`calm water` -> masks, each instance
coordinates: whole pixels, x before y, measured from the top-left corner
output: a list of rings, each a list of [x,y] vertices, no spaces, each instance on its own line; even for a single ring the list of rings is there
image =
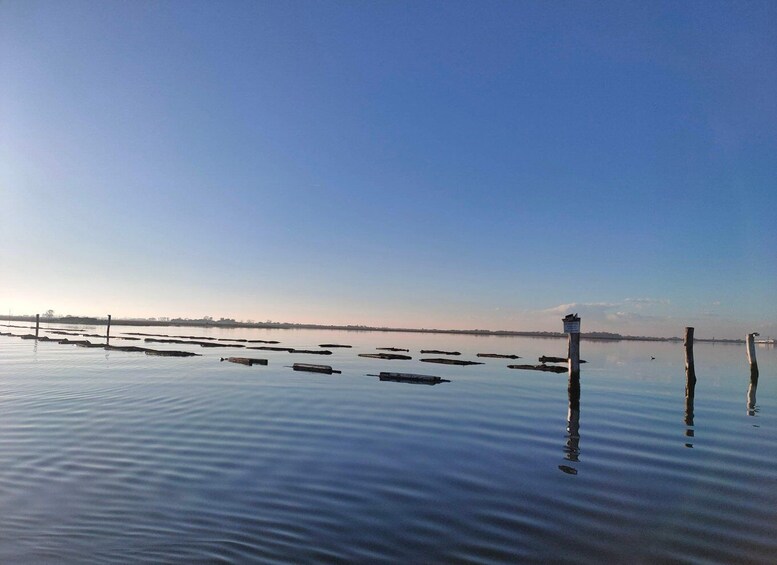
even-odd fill
[[[193,350],[202,357],[165,358],[0,337],[0,563],[165,562],[550,562],[775,562],[777,555],[777,351],[759,346],[760,375],[754,408],[748,408],[749,371],[743,345],[696,344],[697,383],[692,403],[686,401],[682,345],[661,343],[583,343],[579,411],[571,410],[567,375],[506,369],[506,364],[566,353],[564,340],[415,334],[276,330],[209,330],[197,328],[114,328],[111,333],[139,332],[278,340],[287,347],[314,348],[323,342],[354,345],[324,356],[157,344],[148,347]],[[420,363],[419,349],[459,350],[465,360],[480,352],[517,353],[523,360],[483,359],[485,365],[461,367]],[[434,386],[386,382],[367,376],[383,370],[439,375],[452,381]],[[410,349],[413,361],[384,361],[356,356],[388,345]],[[300,373],[286,367],[293,362],[325,363],[343,371],[341,376]],[[249,367],[218,361],[229,354],[269,358],[269,367]],[[144,344],[116,339],[114,345]]]

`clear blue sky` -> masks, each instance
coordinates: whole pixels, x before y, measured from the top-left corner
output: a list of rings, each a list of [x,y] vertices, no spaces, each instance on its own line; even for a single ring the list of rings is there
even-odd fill
[[[584,329],[678,336],[685,325],[695,325],[700,336],[740,336],[746,329],[777,334],[777,2],[748,2],[74,2],[2,1],[0,12],[0,311],[132,316],[181,316],[427,327],[558,330],[566,310],[580,311]]]

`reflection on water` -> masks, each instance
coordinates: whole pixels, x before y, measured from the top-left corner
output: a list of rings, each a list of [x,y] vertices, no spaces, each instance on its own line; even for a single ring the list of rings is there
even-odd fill
[[[568,383],[568,406],[566,444],[564,448],[564,458],[571,462],[579,462],[580,446],[579,448],[580,438],[580,379],[579,375],[570,375]],[[568,474],[577,474],[577,469],[567,465],[560,465],[558,469]]]
[[[685,415],[684,422],[687,427],[685,432],[686,438],[692,438],[695,436],[694,429],[694,402],[696,381],[697,381],[693,365],[686,368],[685,408]],[[693,443],[689,441],[685,443],[685,446],[689,448],[693,448]]]
[[[750,381],[747,394],[747,412],[749,416],[755,416],[758,410],[756,407],[756,393],[758,384],[759,374],[757,366],[751,365]]]

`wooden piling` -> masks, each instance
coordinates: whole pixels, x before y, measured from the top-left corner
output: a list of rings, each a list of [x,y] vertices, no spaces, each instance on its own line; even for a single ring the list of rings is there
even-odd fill
[[[580,374],[580,333],[570,333],[568,336],[568,355],[569,373],[570,379],[579,378]]]
[[[746,339],[747,355],[749,363],[751,370],[751,374],[754,370],[757,376],[758,371],[758,367],[757,363],[755,345],[755,337],[761,334],[755,332],[753,333],[748,333]]]
[[[579,458],[580,449],[579,445],[580,439],[580,381],[579,376],[576,377],[570,376],[568,384],[568,393],[569,399],[567,423],[567,440],[565,450],[565,458],[570,461],[577,462]]]
[[[36,320],[35,335],[35,339],[38,339],[39,333],[40,314],[36,314]]]
[[[686,327],[685,330],[684,342],[685,350],[685,356],[686,376],[689,381],[692,379],[695,385],[696,378],[693,353],[694,337],[694,327]]]
[[[109,313],[107,320],[106,339],[106,345],[109,345],[110,333],[111,320],[111,316]]]

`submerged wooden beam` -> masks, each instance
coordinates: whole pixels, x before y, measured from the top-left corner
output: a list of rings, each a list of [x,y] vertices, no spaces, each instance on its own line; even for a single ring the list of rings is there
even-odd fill
[[[157,356],[176,357],[183,357],[198,356],[198,354],[191,352],[182,351],[154,350],[148,349],[143,352],[147,355]]]
[[[569,359],[559,357],[547,356],[540,356],[537,360],[541,363],[567,363]],[[587,361],[583,360],[579,360],[579,363],[587,363]]]
[[[289,348],[269,346],[248,346],[247,349],[257,350],[274,351],[287,352],[291,353],[293,351],[293,348]]]
[[[444,364],[465,366],[466,365],[472,365],[485,364],[480,362],[461,360],[456,359],[436,358],[429,358],[427,359],[420,359],[420,361],[424,362]]]
[[[564,367],[549,365],[508,365],[508,369],[532,370],[550,372],[560,373],[564,373],[568,372],[568,368]]]
[[[379,347],[375,349],[378,350],[386,351],[403,352],[409,352],[409,350],[407,349],[392,347]]]
[[[227,361],[233,363],[241,364],[249,366],[253,366],[254,364],[263,365],[268,365],[268,360],[266,359],[255,358],[237,357],[229,357],[227,358],[220,358],[220,361]]]
[[[352,346],[351,345],[339,344],[320,344],[319,347],[326,348],[352,348]]]
[[[381,381],[385,381],[404,382],[408,383],[433,385],[445,382],[449,382],[451,381],[437,376],[424,375],[407,373],[385,372],[381,372],[378,376]]]
[[[519,359],[521,357],[517,355],[505,354],[483,353],[478,353],[476,357],[493,358]]]
[[[397,354],[381,353],[366,353],[364,354],[360,354],[357,356],[368,358],[382,359],[387,360],[411,360],[412,357],[408,355]]]
[[[294,349],[290,349],[289,352],[292,353],[310,354],[325,355],[330,355],[333,353],[328,350],[308,350]]]
[[[420,353],[423,354],[432,354],[449,355],[456,356],[461,355],[461,353],[457,351],[452,351],[432,350],[421,350]]]
[[[292,365],[292,369],[296,371],[300,371],[320,373],[327,374],[341,374],[341,371],[333,369],[331,366],[326,365],[322,365],[302,363],[296,363]]]

